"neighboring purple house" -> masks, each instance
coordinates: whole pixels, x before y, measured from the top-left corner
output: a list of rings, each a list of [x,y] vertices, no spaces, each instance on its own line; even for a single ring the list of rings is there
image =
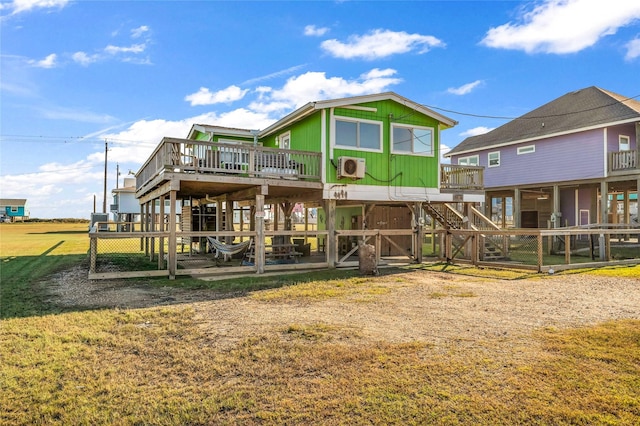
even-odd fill
[[[447,154],[452,164],[485,166],[484,177],[486,200],[486,214],[501,227],[536,227],[540,228],[583,225],[598,223],[638,223],[638,190],[640,186],[640,165],[638,152],[640,144],[640,102],[597,87],[591,87],[566,94],[485,134],[467,138]]]

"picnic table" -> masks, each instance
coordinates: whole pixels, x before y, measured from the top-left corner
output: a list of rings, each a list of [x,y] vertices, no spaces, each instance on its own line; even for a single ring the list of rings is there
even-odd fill
[[[287,260],[291,259],[298,263],[298,259],[304,254],[296,250],[299,247],[295,244],[285,243],[279,243],[277,244],[265,245],[265,258],[268,260]],[[247,255],[248,260],[252,263],[255,259],[255,251],[251,250]]]

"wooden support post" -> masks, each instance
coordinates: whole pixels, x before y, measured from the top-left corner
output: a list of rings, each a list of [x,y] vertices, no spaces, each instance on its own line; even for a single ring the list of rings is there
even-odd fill
[[[479,238],[479,233],[475,232],[471,235],[471,251],[472,265],[477,266],[479,262],[479,254],[478,256],[479,250],[478,248],[479,246],[478,242]]]
[[[150,231],[150,207],[151,201],[147,201],[145,204],[145,211],[144,226],[146,232]],[[145,252],[145,256],[149,256],[149,237],[145,237],[144,239],[145,243],[145,247],[144,248]]]
[[[563,237],[565,237],[564,242],[565,240],[565,264],[570,265],[571,255],[570,235],[568,234],[567,234]]]
[[[292,222],[291,217],[295,204],[287,201],[282,203],[281,206],[284,216],[284,230],[292,230]]]
[[[177,267],[177,239],[176,230],[177,226],[176,221],[176,202],[177,190],[170,190],[170,207],[169,212],[170,216],[168,222],[169,230],[168,253],[168,270],[170,279],[175,279]]]
[[[255,260],[256,272],[260,274],[264,273],[265,257],[265,237],[264,230],[265,232],[264,213],[264,195],[260,194],[256,194],[255,199],[255,227],[256,235],[254,243],[255,247]]]
[[[329,268],[335,268],[337,259],[337,253],[338,239],[336,233],[336,200],[330,199],[323,202],[326,218],[327,240],[325,244],[326,255]]]
[[[257,212],[255,204],[249,207],[249,230],[253,232],[256,228],[256,222],[255,217]]]
[[[154,233],[156,230],[156,219],[157,221],[155,206],[155,201],[154,199],[151,205],[150,226],[150,230]],[[149,260],[154,262],[155,258],[155,238],[151,237],[149,240]]]
[[[514,194],[512,202],[513,218],[515,228],[521,228],[521,196],[520,189],[516,187],[514,190]],[[502,227],[505,228],[505,223],[502,223]],[[504,212],[504,207],[503,210]]]
[[[607,182],[603,180],[601,183],[601,190],[600,188],[601,198],[600,212],[601,218],[600,223],[604,224],[608,223],[608,186]]]
[[[543,255],[543,237],[541,233],[538,233],[537,238],[537,260],[538,272],[541,272],[542,270],[544,256]]]
[[[274,212],[273,225],[273,230],[276,231],[279,229],[280,208],[278,203],[275,203],[271,205]]]
[[[422,203],[415,203],[413,210],[413,218],[416,228],[414,234],[414,248],[415,246],[414,258],[417,263],[422,263],[423,259],[423,255],[424,227],[422,221],[420,220],[422,217]]]
[[[166,229],[165,224],[165,195],[161,195],[160,198],[159,215],[160,213],[160,231],[164,233]],[[165,238],[161,236],[159,240],[158,255],[158,269],[160,270],[164,269],[164,252]]]
[[[376,257],[376,265],[380,265],[381,255],[381,247],[382,237],[379,229],[376,229],[375,243]]]
[[[140,204],[140,231],[143,232],[145,231],[145,213],[144,215],[145,209],[145,204]],[[144,249],[144,238],[140,238],[140,251],[142,252]]]

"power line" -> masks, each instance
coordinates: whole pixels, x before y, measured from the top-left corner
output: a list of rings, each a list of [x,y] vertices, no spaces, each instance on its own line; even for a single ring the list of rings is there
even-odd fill
[[[0,135],[0,142],[40,143],[57,143],[62,144],[80,141],[85,141],[93,143],[103,143],[105,139],[103,138],[99,139],[94,137],[88,138],[81,136],[55,136],[33,135],[18,135],[8,134],[6,135]],[[140,145],[146,145],[153,146],[158,145],[151,140],[131,140],[112,138],[107,138],[108,141],[113,142],[119,142],[136,143]],[[32,140],[22,140],[24,139],[34,139]],[[54,139],[61,139],[59,140],[52,140]]]
[[[432,109],[443,111],[454,114],[469,116],[480,118],[497,119],[511,120],[520,119],[539,119],[559,117],[567,116],[591,111],[612,106],[618,104],[624,103],[624,102],[638,98],[640,94],[635,96],[626,98],[612,103],[582,110],[553,114],[537,116],[524,116],[514,117],[485,115],[461,112],[442,108],[440,107],[422,104],[422,106]]]

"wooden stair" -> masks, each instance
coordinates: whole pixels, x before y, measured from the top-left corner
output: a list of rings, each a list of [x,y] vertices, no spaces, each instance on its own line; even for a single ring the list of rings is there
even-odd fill
[[[465,220],[463,214],[450,204],[446,203],[427,203],[423,205],[425,210],[433,220],[443,228],[456,230],[461,229],[470,229],[480,231],[483,229],[492,230],[500,230],[500,228],[496,225],[473,206],[468,207],[470,217]],[[481,234],[483,238],[483,251],[480,259],[487,261],[505,260],[507,251],[504,243],[494,241],[488,236]],[[459,244],[462,244],[463,240],[461,236]]]

